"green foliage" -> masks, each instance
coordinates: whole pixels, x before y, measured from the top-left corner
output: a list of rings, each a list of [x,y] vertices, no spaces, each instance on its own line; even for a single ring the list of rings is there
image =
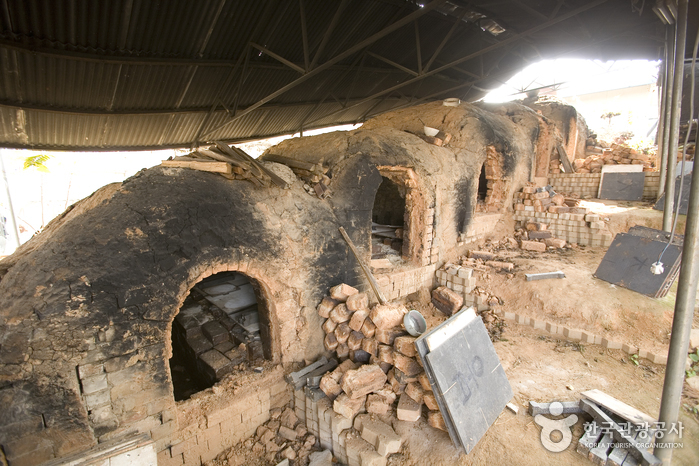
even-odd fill
[[[31,156],[25,158],[23,167],[25,170],[32,167],[36,168],[40,172],[48,173],[49,169],[46,167],[45,163],[53,157],[51,155],[43,154]]]

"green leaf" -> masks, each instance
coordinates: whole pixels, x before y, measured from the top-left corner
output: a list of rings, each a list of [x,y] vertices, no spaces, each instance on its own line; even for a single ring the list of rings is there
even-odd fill
[[[45,161],[46,162],[52,158],[52,156],[47,154],[38,154],[40,155],[30,156],[25,158],[23,166],[25,170],[29,168],[33,167],[42,172],[47,173],[50,171],[45,165]]]
[[[689,357],[693,362],[699,362],[699,355],[695,354],[690,354]]]
[[[686,378],[696,377],[695,376],[697,375],[695,371],[691,369],[686,371]]]

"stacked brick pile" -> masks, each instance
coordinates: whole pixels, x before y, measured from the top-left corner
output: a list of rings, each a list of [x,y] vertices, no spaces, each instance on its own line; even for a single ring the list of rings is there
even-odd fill
[[[330,289],[330,296],[324,298],[318,307],[318,314],[326,319],[323,327],[326,333],[325,346],[329,351],[333,351],[342,362],[337,368],[323,376],[320,382],[320,389],[333,403],[333,411],[347,418],[353,418],[359,413],[365,411],[372,414],[386,414],[398,401],[396,413],[399,420],[416,422],[421,416],[423,402],[429,408],[428,422],[435,427],[443,428],[436,402],[418,356],[414,343],[416,338],[408,335],[401,325],[407,309],[401,304],[378,304],[369,309],[368,296],[345,284]]]
[[[567,205],[577,202],[573,199],[569,200],[558,194],[551,196],[552,192],[540,187],[526,186],[522,191],[514,195],[515,220],[520,222],[526,229],[526,238],[522,238],[521,247],[528,250],[539,251],[544,251],[550,246],[557,248],[565,246],[565,241],[590,246],[610,246],[613,237],[606,224],[597,214],[590,213],[589,209]]]
[[[474,275],[474,270],[478,265],[474,262],[472,267],[462,266],[449,263],[445,264],[441,269],[436,272],[438,287],[433,294],[439,296],[445,292],[439,288],[445,288],[454,292],[462,298],[461,303],[456,310],[460,310],[462,306],[474,306],[478,312],[490,309],[488,302],[493,297],[476,286],[476,278]],[[513,264],[494,260],[494,255],[490,253],[486,253],[492,257],[483,264],[488,268],[492,267],[499,270],[503,267],[511,269]],[[480,250],[475,253],[481,253]]]
[[[643,171],[653,171],[653,163],[655,158],[646,154],[639,152],[632,148],[621,144],[612,143],[609,148],[605,148],[594,146],[586,146],[586,158],[574,160],[573,165],[576,173],[600,173],[603,166],[607,165],[624,164],[643,165]]]
[[[309,432],[290,407],[274,408],[270,411],[268,421],[258,427],[254,437],[245,442],[245,447],[250,448],[253,453],[266,459],[269,463],[274,464],[285,459],[304,465],[311,453],[316,450],[317,440],[316,436]]]

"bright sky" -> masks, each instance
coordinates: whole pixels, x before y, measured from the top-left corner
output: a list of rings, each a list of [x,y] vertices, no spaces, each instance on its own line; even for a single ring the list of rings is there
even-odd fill
[[[502,86],[492,91],[483,99],[487,102],[502,102],[524,98],[522,91],[552,85],[558,85],[557,96],[564,98],[568,96],[587,94],[615,89],[619,89],[656,83],[659,61],[631,60],[604,62],[593,60],[565,59],[545,60],[529,66],[514,76]]]

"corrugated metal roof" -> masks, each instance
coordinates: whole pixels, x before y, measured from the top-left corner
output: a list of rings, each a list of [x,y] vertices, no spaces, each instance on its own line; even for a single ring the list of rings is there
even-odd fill
[[[105,150],[189,146],[216,138],[231,141],[256,139],[312,127],[359,122],[364,118],[418,101],[450,96],[477,97],[482,93],[470,87],[470,82],[484,88],[511,75],[530,60],[567,53],[603,58],[657,58],[663,27],[648,7],[643,12],[633,11],[628,2],[588,0],[539,0],[535,2],[438,0],[167,0],[95,0],[75,1],[4,0],[0,12],[0,146],[54,149]],[[399,21],[404,25],[360,46],[361,42]],[[420,71],[418,57],[424,67],[439,48],[440,52],[427,73]],[[305,13],[307,56],[304,47],[301,7]],[[446,65],[460,59],[458,69]],[[419,55],[416,45],[416,27],[420,40]],[[229,112],[238,112],[232,122]],[[571,18],[556,22],[564,14]],[[306,61],[316,66],[307,70]]]

